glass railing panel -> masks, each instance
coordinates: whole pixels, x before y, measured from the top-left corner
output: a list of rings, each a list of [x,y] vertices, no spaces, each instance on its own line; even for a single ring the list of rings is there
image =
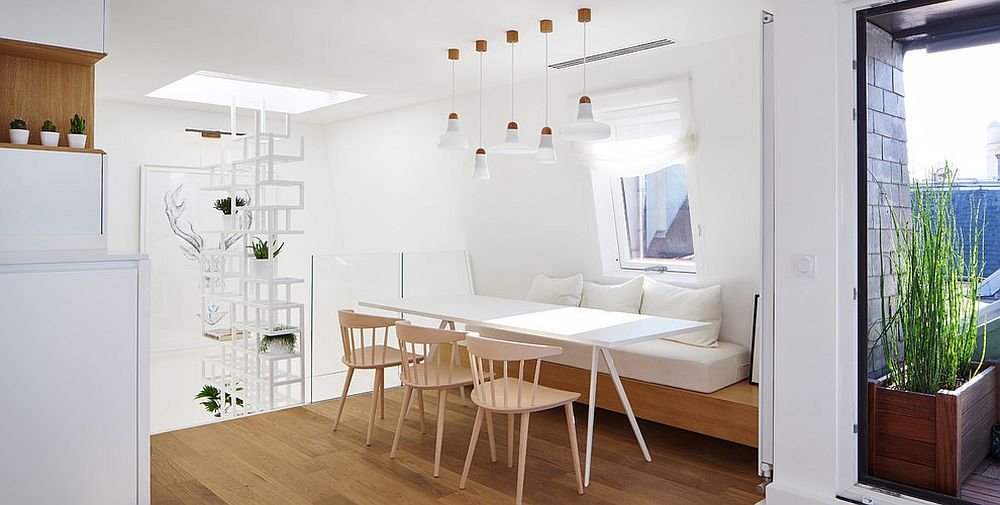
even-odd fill
[[[339,397],[342,390],[346,367],[341,360],[343,353],[337,311],[341,309],[351,309],[373,313],[380,311],[358,308],[358,300],[400,297],[401,275],[401,262],[399,253],[378,254],[312,255],[311,333],[312,337],[310,365],[312,402]],[[373,374],[358,371],[352,381],[351,393],[371,391]],[[391,387],[398,384],[398,374],[386,372],[387,386]]]
[[[474,293],[467,254],[463,249],[454,251],[408,252],[402,254],[402,296],[458,295]],[[438,326],[440,321],[407,314],[406,318],[414,324],[428,326]]]

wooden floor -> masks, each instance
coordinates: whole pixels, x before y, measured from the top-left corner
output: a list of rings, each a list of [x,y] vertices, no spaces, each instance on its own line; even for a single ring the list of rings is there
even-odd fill
[[[961,487],[961,498],[975,503],[987,505],[990,504],[1000,504],[1000,463],[987,458],[972,473],[963,483]]]
[[[385,420],[377,420],[372,446],[364,446],[370,395],[349,397],[340,430],[330,431],[338,403],[332,401],[152,436],[151,445],[151,491],[153,504],[466,504],[513,504],[517,468],[506,468],[506,422],[495,423],[499,463],[491,464],[485,428],[480,439],[467,488],[463,492],[457,489],[476,409],[462,405],[455,394],[449,396],[441,477],[432,478],[436,400],[427,394],[427,435],[421,435],[416,408],[405,426],[397,459],[388,458],[402,393],[400,389],[387,390]],[[625,504],[754,504],[762,498],[756,491],[755,449],[658,424],[640,421],[654,461],[645,463],[624,415],[598,410],[592,480],[584,496],[577,495],[566,441],[565,418],[561,408],[531,416],[524,503]],[[578,404],[576,412],[581,453],[585,445],[586,407]]]

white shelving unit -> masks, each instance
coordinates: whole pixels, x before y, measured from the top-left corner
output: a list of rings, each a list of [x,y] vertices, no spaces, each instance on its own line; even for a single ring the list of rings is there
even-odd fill
[[[298,154],[283,154],[275,151],[276,142],[295,148],[289,119],[286,115],[284,133],[268,132],[266,126],[266,112],[263,107],[255,114],[253,133],[228,139],[220,139],[220,161],[205,167],[209,172],[210,184],[202,190],[232,199],[232,210],[236,215],[232,229],[204,231],[220,237],[220,245],[230,238],[231,248],[205,252],[203,266],[202,310],[207,311],[210,305],[229,308],[230,328],[227,338],[219,338],[219,352],[205,358],[201,367],[205,380],[220,390],[223,405],[227,397],[233,398],[231,407],[223,409],[223,418],[261,412],[304,403],[305,396],[303,334],[305,304],[293,300],[292,286],[304,283],[304,279],[276,275],[278,268],[273,254],[282,236],[303,234],[304,230],[292,228],[292,213],[304,209],[304,182],[277,178],[276,165],[298,162],[304,160],[304,138],[297,137]],[[296,345],[292,353],[261,352],[261,341],[267,336],[295,334]],[[252,244],[259,240],[269,244],[269,258],[262,260],[254,259]],[[258,260],[268,262],[263,269],[268,274],[257,276],[255,265]],[[236,160],[230,160],[229,150],[235,146],[241,152]],[[236,107],[231,110],[232,131],[236,132]],[[245,198],[245,205],[236,206],[236,197]]]

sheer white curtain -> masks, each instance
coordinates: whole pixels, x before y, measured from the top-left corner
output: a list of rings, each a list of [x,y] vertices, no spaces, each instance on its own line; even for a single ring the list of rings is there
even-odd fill
[[[596,142],[575,142],[573,149],[574,156],[583,166],[612,177],[631,177],[649,174],[675,164],[682,163],[693,155],[696,148],[690,92],[690,78],[684,78],[661,84],[602,94],[594,94],[595,114],[598,120],[609,124],[612,128],[612,138]]]

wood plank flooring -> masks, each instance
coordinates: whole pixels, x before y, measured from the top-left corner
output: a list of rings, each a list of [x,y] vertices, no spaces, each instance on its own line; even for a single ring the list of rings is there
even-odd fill
[[[458,485],[475,415],[474,406],[463,406],[456,393],[449,396],[440,479],[432,477],[436,399],[426,394],[427,434],[420,434],[418,412],[414,408],[404,430],[397,459],[388,458],[403,390],[387,390],[385,420],[377,419],[372,446],[364,446],[370,395],[349,397],[339,431],[331,431],[337,404],[336,400],[152,436],[151,445],[151,491],[153,504],[380,504],[393,503],[418,504],[513,503],[517,468],[506,468],[506,421],[496,419],[497,464],[491,463],[485,428],[481,436],[466,491],[459,491]],[[645,463],[624,415],[599,409],[594,437],[595,446],[591,484],[584,496],[576,495],[572,464],[566,442],[565,419],[561,409],[531,415],[524,497],[525,504],[569,503],[619,505],[664,504],[754,504],[762,498],[756,491],[755,449],[650,422],[640,421],[654,461]],[[586,408],[575,406],[581,455],[585,445]]]
[[[970,474],[962,484],[961,489],[961,498],[974,503],[983,504],[1000,504],[1000,462],[994,461],[988,457]]]

